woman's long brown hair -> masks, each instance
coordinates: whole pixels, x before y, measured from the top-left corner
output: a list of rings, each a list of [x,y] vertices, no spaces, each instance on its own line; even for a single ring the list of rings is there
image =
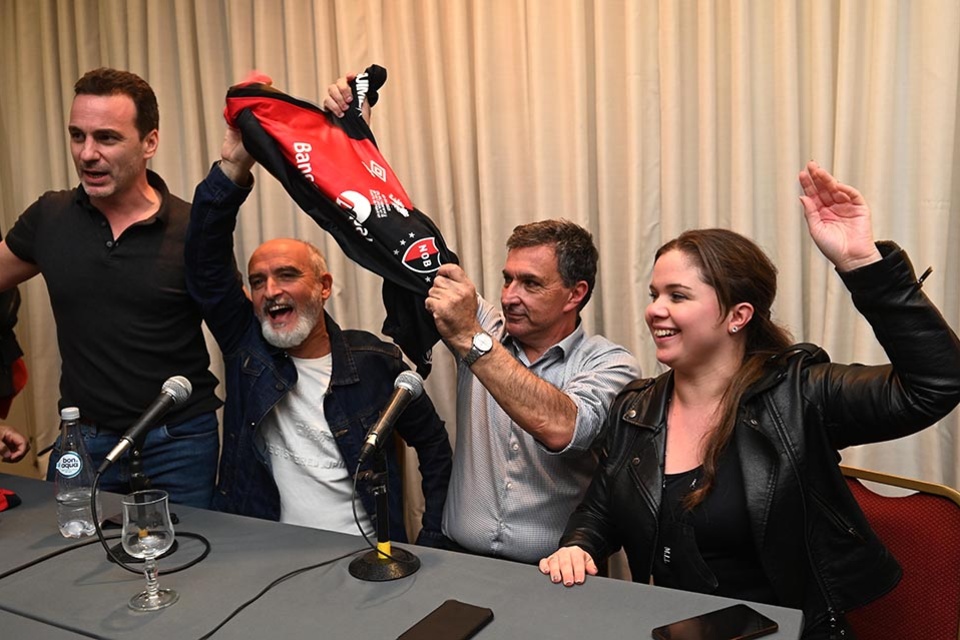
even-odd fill
[[[687,231],[664,245],[657,251],[655,259],[672,250],[680,251],[698,267],[702,281],[715,290],[721,311],[721,316],[726,315],[734,305],[743,302],[750,303],[754,309],[753,317],[742,329],[745,341],[745,351],[741,366],[721,398],[717,427],[708,436],[704,452],[702,482],[685,497],[684,506],[690,510],[704,500],[715,482],[718,462],[721,454],[732,437],[740,400],[745,392],[760,379],[769,365],[771,356],[781,353],[792,344],[791,334],[771,320],[771,308],[776,295],[777,281],[777,268],[754,242],[739,234],[725,229],[699,229]]]

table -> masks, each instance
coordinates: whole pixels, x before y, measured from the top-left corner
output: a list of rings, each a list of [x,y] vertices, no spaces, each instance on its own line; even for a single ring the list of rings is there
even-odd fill
[[[5,611],[0,610],[0,633],[4,639],[15,640],[25,639],[36,640],[74,640],[89,637],[72,631],[57,628],[51,625]]]
[[[553,584],[535,568],[516,563],[402,544],[422,561],[420,571],[406,578],[388,582],[363,582],[348,574],[349,557],[286,580],[226,624],[213,638],[313,638],[393,639],[448,598],[491,608],[496,618],[477,636],[478,640],[557,638],[648,638],[653,627],[732,604],[737,601],[604,578],[591,578],[575,589]],[[17,622],[25,629],[51,623],[51,637],[72,637],[67,630],[102,638],[200,638],[276,578],[298,568],[364,549],[363,538],[174,505],[180,521],[176,531],[203,534],[211,543],[211,554],[195,567],[167,576],[164,571],[198,556],[202,548],[197,541],[181,537],[179,551],[160,561],[160,585],[180,591],[179,603],[155,613],[137,613],[126,608],[129,597],[144,587],[144,579],[107,562],[100,544],[91,544],[40,563],[0,580],[0,625]],[[0,473],[0,487],[16,490],[24,504],[0,515],[0,574],[45,554],[72,545],[57,531],[52,484]],[[751,605],[779,623],[781,629],[770,640],[798,639],[802,625],[801,611],[759,604]],[[119,496],[103,494],[104,514],[119,513]],[[46,637],[35,633],[20,636],[3,633],[4,637]]]

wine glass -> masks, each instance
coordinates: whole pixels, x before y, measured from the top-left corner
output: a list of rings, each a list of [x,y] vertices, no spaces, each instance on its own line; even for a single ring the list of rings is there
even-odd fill
[[[128,604],[130,608],[136,611],[154,611],[174,604],[179,598],[179,593],[169,589],[159,589],[157,578],[158,571],[156,558],[169,550],[174,541],[174,531],[169,512],[167,492],[160,490],[143,490],[124,496],[122,500],[123,512],[123,527],[121,540],[123,548],[130,556],[144,559],[144,572],[147,583],[146,590],[132,597]]]

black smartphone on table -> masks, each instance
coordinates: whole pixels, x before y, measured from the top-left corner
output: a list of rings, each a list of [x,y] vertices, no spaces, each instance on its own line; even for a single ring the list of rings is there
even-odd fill
[[[450,599],[443,603],[399,636],[397,640],[466,640],[472,637],[493,619],[493,610]]]
[[[652,637],[656,640],[747,640],[773,633],[778,630],[778,624],[746,604],[738,604],[703,614],[652,629]]]

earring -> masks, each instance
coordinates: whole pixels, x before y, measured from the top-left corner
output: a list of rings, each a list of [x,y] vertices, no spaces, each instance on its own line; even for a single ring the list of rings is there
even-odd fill
[[[738,326],[733,326],[732,328],[731,326],[730,332],[734,334],[738,332],[739,328]]]

